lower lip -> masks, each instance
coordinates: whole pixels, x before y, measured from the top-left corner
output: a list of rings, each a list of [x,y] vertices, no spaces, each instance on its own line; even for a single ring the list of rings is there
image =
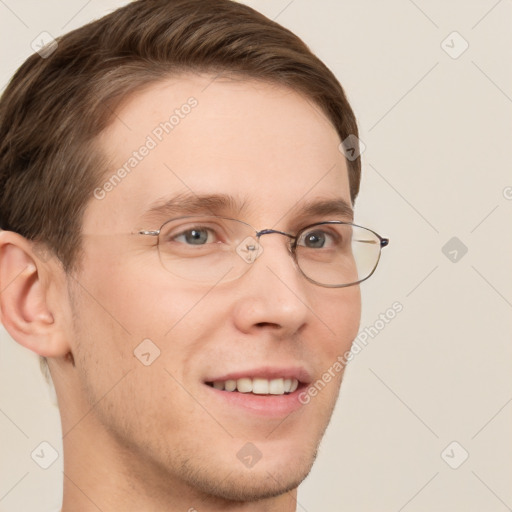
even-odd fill
[[[210,386],[206,385],[211,392],[219,399],[232,406],[240,408],[260,416],[273,417],[279,417],[286,416],[297,410],[303,405],[299,400],[299,394],[304,390],[302,385],[295,391],[287,395],[259,395],[251,393],[247,393],[224,391],[216,389]]]

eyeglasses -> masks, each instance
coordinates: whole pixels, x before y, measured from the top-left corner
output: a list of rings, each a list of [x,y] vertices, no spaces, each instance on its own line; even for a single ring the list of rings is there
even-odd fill
[[[298,269],[308,281],[321,286],[335,288],[355,285],[369,278],[374,272],[380,259],[381,249],[390,242],[371,230],[351,223],[333,220],[311,224],[299,230],[295,235],[272,229],[257,230],[245,222],[235,219],[213,216],[187,216],[166,221],[159,230],[140,230],[137,234],[158,237],[159,257],[164,268],[171,273],[181,278],[203,283],[213,284],[221,280],[230,281],[239,278],[249,270],[264,250],[259,239],[264,235],[279,234],[288,238],[288,249]]]

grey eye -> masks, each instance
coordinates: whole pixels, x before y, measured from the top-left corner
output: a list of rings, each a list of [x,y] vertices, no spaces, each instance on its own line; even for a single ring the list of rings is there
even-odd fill
[[[209,234],[210,236],[209,230],[205,229],[190,229],[175,237],[175,241],[181,242],[192,245],[203,245],[207,243],[209,239]]]
[[[303,243],[306,247],[315,248],[323,248],[326,242],[326,236],[324,232],[317,231],[307,233],[304,237],[304,243]]]
[[[309,230],[302,234],[299,239],[297,245],[312,249],[319,249],[332,247],[336,242],[335,234],[322,229],[315,229]]]

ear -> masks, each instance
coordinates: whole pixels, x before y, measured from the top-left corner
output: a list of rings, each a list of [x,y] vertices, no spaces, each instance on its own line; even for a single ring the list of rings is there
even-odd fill
[[[57,307],[59,302],[59,288],[62,293],[64,288],[58,284],[63,282],[61,274],[65,271],[54,261],[47,261],[37,256],[38,252],[34,250],[34,243],[11,231],[0,231],[0,317],[4,326],[13,339],[23,346],[41,356],[48,357],[59,357],[67,355],[70,351],[64,327],[66,322],[63,316],[65,309]]]

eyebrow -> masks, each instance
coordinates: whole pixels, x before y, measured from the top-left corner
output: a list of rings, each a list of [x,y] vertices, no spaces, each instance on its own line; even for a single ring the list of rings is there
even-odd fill
[[[190,193],[183,193],[168,199],[155,202],[143,215],[143,219],[159,219],[165,217],[171,217],[175,215],[194,215],[198,214],[207,215],[213,215],[234,214],[232,213],[241,214],[245,209],[245,202],[240,202],[233,197],[225,194],[210,194],[198,195]]]
[[[198,195],[190,193],[183,193],[168,199],[156,201],[141,217],[145,220],[159,220],[179,215],[199,215],[236,216],[247,212],[247,203],[238,200],[232,196],[225,194],[210,194]],[[299,203],[287,213],[285,217],[292,216],[300,220],[310,217],[330,217],[332,221],[341,218],[353,221],[354,213],[350,204],[343,197],[334,199],[314,200],[304,203]]]
[[[318,200],[299,205],[291,211],[298,211],[298,217],[333,217],[334,220],[339,217],[352,221],[354,218],[354,212],[352,206],[344,198],[335,198],[337,199]]]

